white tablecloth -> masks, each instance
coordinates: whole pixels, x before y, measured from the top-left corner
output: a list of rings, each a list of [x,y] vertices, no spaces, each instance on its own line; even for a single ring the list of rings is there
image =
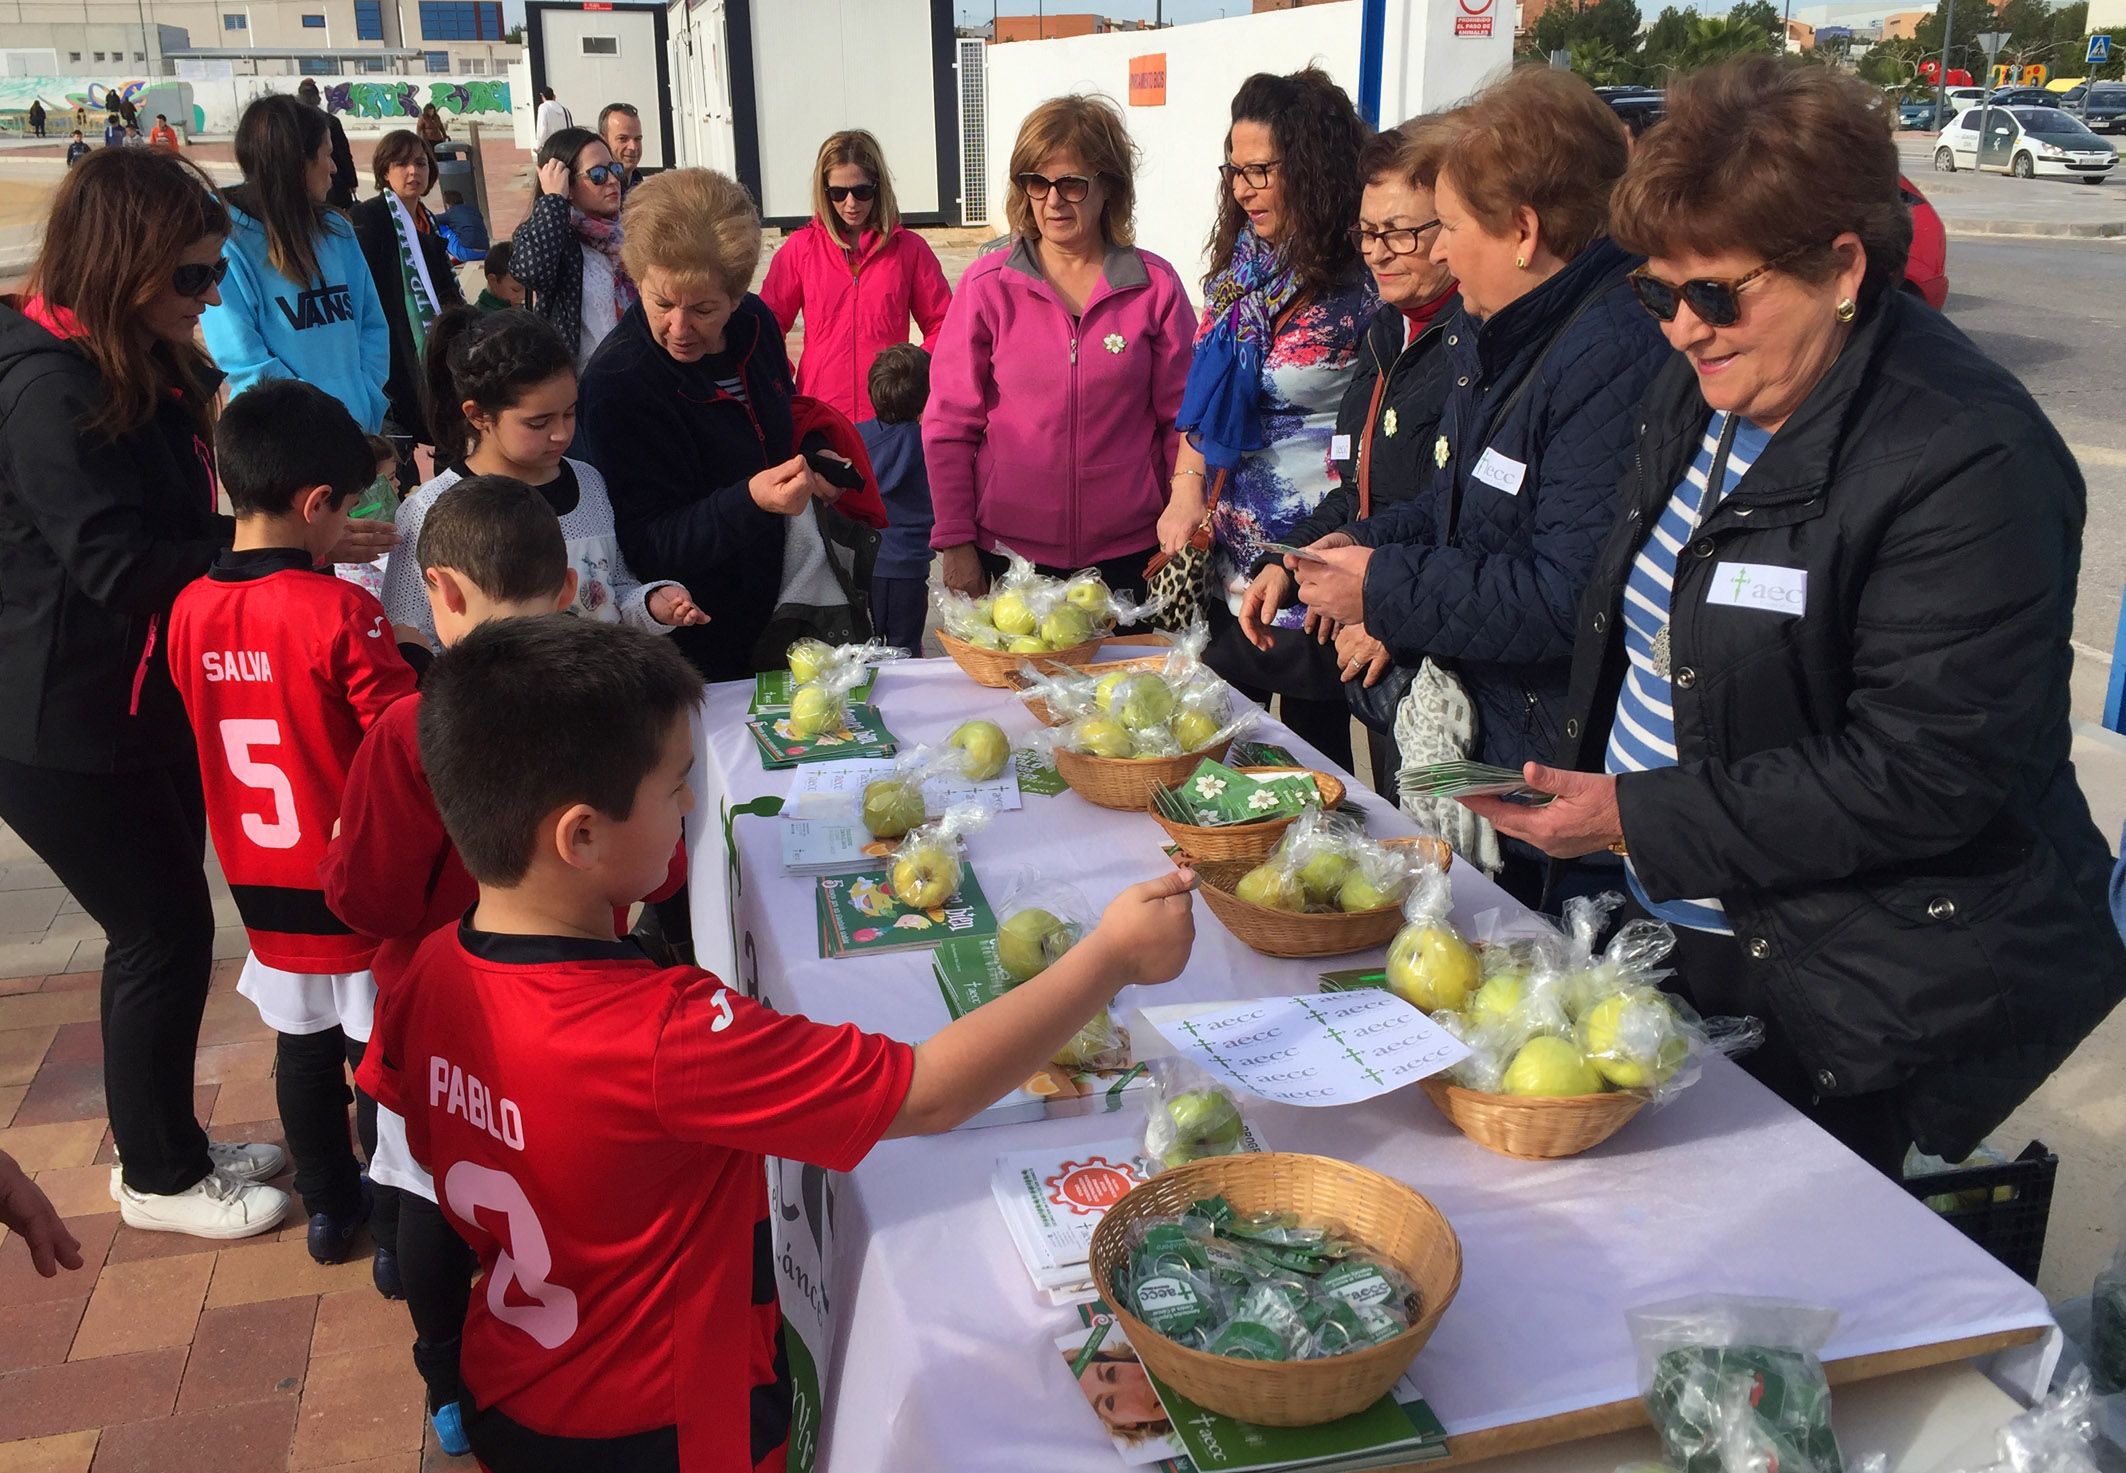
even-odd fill
[[[1644,1112],[1606,1145],[1569,1161],[1524,1164],[1468,1143],[1412,1088],[1351,1108],[1313,1111],[1254,1102],[1249,1112],[1273,1146],[1359,1161],[1412,1184],[1433,1199],[1459,1233],[1466,1258],[1461,1293],[1417,1363],[1419,1381],[1451,1435],[1511,1424],[1633,1397],[1633,1359],[1622,1312],[1635,1304],[1701,1291],[1783,1295],[1837,1308],[1842,1321],[1826,1357],[1860,1356],[2052,1323],[2042,1296],[1731,1065],[1714,1060],[1700,1082],[1663,1110]],[[1141,1127],[1141,1110],[887,1142],[836,1188],[818,1300],[832,1329],[823,1449],[833,1473],[930,1468],[1033,1468],[1112,1473],[1115,1457],[1050,1342],[1075,1320],[1036,1298],[988,1193],[997,1154],[1114,1138]],[[697,951],[704,966],[730,969],[776,1007],[918,1040],[948,1021],[925,951],[834,962],[819,958],[811,882],[781,875],[773,822],[738,818],[735,869],[728,866],[718,814],[730,805],[787,791],[791,774],[763,772],[740,722],[750,686],[714,686],[705,705],[691,876]],[[1001,815],[969,840],[970,857],[993,899],[1019,864],[1077,884],[1095,906],[1169,866],[1150,818],[1101,810],[1068,791]],[[1265,959],[1238,943],[1199,901],[1195,954],[1175,983],[1125,994],[1124,1005],[1312,991],[1320,970],[1378,962],[1379,951],[1319,962]],[[990,715],[1015,735],[1036,725],[1015,701],[973,685],[945,660],[886,666],[875,699],[899,741],[940,743],[962,719]],[[1478,872],[1455,866],[1456,919],[1512,902]],[[2050,1335],[1998,1368],[2025,1387],[2044,1385],[2057,1345]],[[1353,782],[1374,833],[1406,832],[1408,821]],[[1282,727],[1267,722],[1254,733],[1322,766],[1324,759]]]

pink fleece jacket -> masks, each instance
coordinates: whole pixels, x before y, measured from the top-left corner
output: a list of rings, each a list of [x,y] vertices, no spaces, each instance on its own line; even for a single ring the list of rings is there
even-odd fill
[[[952,292],[930,244],[910,229],[897,229],[882,239],[874,232],[864,232],[853,255],[833,232],[816,219],[801,228],[778,248],[759,293],[787,335],[802,311],[806,331],[796,374],[796,392],[828,403],[857,423],[874,417],[867,386],[870,366],[881,348],[907,341],[911,316],[929,347],[946,317]]]
[[[1075,319],[1043,276],[1032,243],[1022,239],[978,259],[964,274],[935,351],[922,434],[935,514],[932,548],[1003,545],[1044,565],[1072,568],[1153,548],[1175,457],[1175,423],[1192,351],[1195,317],[1179,276],[1164,259],[1133,248],[1112,247],[1083,315]]]

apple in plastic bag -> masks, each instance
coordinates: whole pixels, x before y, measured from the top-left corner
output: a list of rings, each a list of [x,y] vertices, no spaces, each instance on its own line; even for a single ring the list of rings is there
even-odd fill
[[[996,944],[999,962],[1015,983],[1022,983],[1041,973],[1067,951],[1075,939],[1072,927],[1049,911],[1037,907],[1018,911],[999,925]]]
[[[1131,678],[1133,672],[1126,670],[1111,672],[1097,680],[1094,690],[1094,698],[1098,708],[1104,712],[1111,711],[1117,690],[1127,680]]]
[[[988,781],[998,776],[1010,761],[1011,747],[1008,737],[995,722],[979,719],[965,722],[954,731],[949,739],[949,745],[966,753],[964,773],[972,781]]]
[[[1600,1077],[1574,1044],[1562,1038],[1544,1035],[1529,1039],[1515,1055],[1504,1073],[1503,1088],[1507,1094],[1529,1097],[1567,1097],[1600,1093],[1603,1087]]]
[[[840,718],[840,704],[832,694],[816,686],[802,686],[793,694],[789,719],[790,730],[798,737],[808,739],[837,728]]]
[[[1012,636],[1029,636],[1034,634],[1037,626],[1036,618],[1022,597],[1013,591],[996,595],[991,608],[991,621],[999,631]]]
[[[1342,882],[1336,891],[1335,900],[1336,909],[1347,914],[1381,909],[1393,903],[1392,898],[1361,869],[1354,869]]]
[[[1093,636],[1093,626],[1091,620],[1083,610],[1067,603],[1050,612],[1040,625],[1040,636],[1052,650],[1070,649],[1088,642]]]
[[[1579,1020],[1577,1041],[1595,1070],[1611,1084],[1621,1089],[1649,1089],[1666,1081],[1682,1066],[1688,1055],[1688,1042],[1680,1031],[1674,1011],[1655,989],[1636,989],[1602,998]]]
[[[1354,871],[1350,856],[1342,852],[1325,849],[1310,856],[1301,866],[1298,877],[1309,904],[1327,905]]]
[[[1067,602],[1094,620],[1102,618],[1108,612],[1110,593],[1104,581],[1094,578],[1073,582],[1066,588],[1065,597]]]
[[[1235,887],[1234,894],[1244,902],[1266,908],[1296,912],[1305,909],[1305,893],[1299,882],[1286,872],[1266,864],[1246,872]]]
[[[876,838],[900,838],[923,823],[927,815],[926,801],[919,781],[906,777],[886,777],[869,782],[863,791],[861,814],[866,830]]]
[[[1389,948],[1386,970],[1391,990],[1424,1012],[1458,1009],[1477,984],[1480,968],[1476,952],[1456,933],[1440,926],[1410,924],[1397,933]]]
[[[1227,1154],[1240,1141],[1244,1127],[1241,1113],[1226,1092],[1215,1088],[1201,1088],[1177,1094],[1167,1101],[1166,1108],[1178,1138],[1177,1148],[1189,1147],[1188,1160],[1197,1156]]]
[[[1128,758],[1134,755],[1135,743],[1127,730],[1118,722],[1108,719],[1096,719],[1085,722],[1078,732],[1079,749],[1091,755],[1110,758]]]
[[[1173,692],[1164,679],[1156,674],[1144,673],[1130,677],[1116,690],[1110,710],[1131,731],[1141,731],[1166,724],[1173,715],[1175,704]]]
[[[808,638],[795,642],[787,652],[788,668],[794,680],[800,685],[809,684],[817,679],[833,653],[832,648],[822,641]]]
[[[1174,737],[1185,753],[1192,753],[1204,750],[1213,744],[1220,728],[1218,722],[1211,716],[1196,709],[1185,709],[1174,717],[1171,727]]]
[[[961,871],[960,861],[945,845],[938,843],[918,843],[894,862],[891,877],[895,896],[904,906],[919,910],[931,910],[943,905],[957,889]]]

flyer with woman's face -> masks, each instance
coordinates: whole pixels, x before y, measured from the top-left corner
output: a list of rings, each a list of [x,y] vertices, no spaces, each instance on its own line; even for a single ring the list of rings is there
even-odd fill
[[[1181,1444],[1172,1437],[1173,1428],[1148,1375],[1119,1323],[1101,1318],[1091,1325],[1057,1338],[1056,1345],[1125,1464],[1132,1466],[1157,1465],[1183,1456]]]

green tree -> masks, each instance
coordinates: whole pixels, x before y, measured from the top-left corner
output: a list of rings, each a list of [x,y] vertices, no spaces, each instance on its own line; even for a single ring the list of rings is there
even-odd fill
[[[1740,0],[1728,13],[1728,20],[1739,23],[1754,23],[1763,29],[1775,48],[1783,43],[1785,27],[1781,9],[1769,0]]]
[[[1959,0],[1955,12],[1955,28],[1950,40],[1948,63],[1949,69],[1966,68],[1976,78],[1984,68],[1984,57],[1975,40],[1977,35],[1991,28],[1997,18],[1984,0]],[[1942,48],[1947,0],[1943,0],[1931,15],[1921,21],[1915,29],[1916,38],[1924,54],[1938,58]]]
[[[1754,21],[1729,18],[1696,16],[1692,18],[1690,39],[1674,65],[1677,71],[1692,71],[1711,66],[1738,56],[1772,49],[1772,38]]]
[[[1570,48],[1572,70],[1592,86],[1618,84],[1625,64],[1624,58],[1603,38],[1589,37],[1573,42]]]
[[[1690,23],[1696,12],[1683,10],[1671,5],[1663,9],[1642,40],[1640,48],[1641,60],[1651,63],[1657,63],[1681,52],[1690,38]]]
[[[1917,41],[1909,39],[1898,39],[1877,43],[1859,62],[1857,70],[1862,79],[1882,86],[1910,90],[1917,86],[1919,63],[1926,58]]]

